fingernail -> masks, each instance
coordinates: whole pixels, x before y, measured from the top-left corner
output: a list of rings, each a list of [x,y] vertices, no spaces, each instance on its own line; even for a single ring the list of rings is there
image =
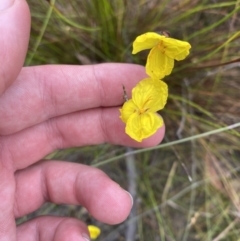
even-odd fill
[[[86,234],[84,234],[86,233],[82,234],[83,239],[86,241],[90,241],[90,237]]]
[[[3,10],[5,10],[11,6],[14,1],[15,0],[0,0],[0,11]]]
[[[128,194],[130,197],[132,203],[132,207],[133,205],[134,201],[133,203],[133,198],[131,194],[127,191],[125,190]]]

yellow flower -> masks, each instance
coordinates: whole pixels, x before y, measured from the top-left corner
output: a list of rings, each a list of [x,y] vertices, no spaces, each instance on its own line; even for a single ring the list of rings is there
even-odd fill
[[[101,230],[97,227],[93,225],[88,225],[88,230],[90,234],[90,238],[93,239],[97,239],[101,232]]]
[[[150,77],[154,78],[161,79],[165,76],[170,74],[173,68],[174,64],[174,59],[179,61],[185,59],[189,53],[191,46],[188,42],[182,41],[168,37],[164,35],[160,35],[153,32],[149,32],[144,34],[137,37],[133,44],[133,49],[132,54],[135,54],[143,50],[151,49],[147,59],[146,68],[146,72]]]
[[[139,142],[143,139],[148,137],[154,134],[163,124],[163,120],[156,112],[161,109],[165,106],[168,94],[168,89],[166,83],[157,79],[147,78],[142,80],[133,88],[132,93],[132,99],[125,102],[120,112],[121,113],[120,118],[126,125],[125,132],[133,139]]]

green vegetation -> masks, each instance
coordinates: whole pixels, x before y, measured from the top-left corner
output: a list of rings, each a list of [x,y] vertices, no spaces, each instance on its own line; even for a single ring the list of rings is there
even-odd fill
[[[190,55],[183,61],[177,62],[171,75],[164,79],[169,86],[169,98],[165,109],[161,111],[166,127],[166,137],[161,145],[151,149],[135,151],[130,155],[133,149],[105,144],[98,146],[77,148],[53,153],[49,158],[84,162],[89,165],[95,165],[103,170],[122,186],[127,189],[132,182],[136,181],[136,198],[133,212],[125,223],[117,226],[109,226],[98,222],[87,215],[86,211],[79,207],[69,206],[44,205],[36,214],[55,214],[73,216],[94,223],[103,230],[99,240],[126,240],[126,230],[136,227],[136,232],[131,240],[192,241],[198,240],[211,241],[227,240],[232,241],[240,240],[239,212],[240,208],[240,167],[240,139],[239,128],[228,128],[231,124],[240,123],[240,81],[239,58],[240,48],[240,0],[186,0],[182,1],[172,0],[68,0],[35,1],[29,0],[32,17],[32,28],[30,44],[26,65],[55,64],[88,64],[106,62],[116,62],[145,64],[147,52],[136,55],[131,54],[131,44],[137,35],[150,31],[159,32],[163,30],[169,31],[172,37],[190,42],[192,46]],[[130,170],[134,172],[136,179],[129,179]]]

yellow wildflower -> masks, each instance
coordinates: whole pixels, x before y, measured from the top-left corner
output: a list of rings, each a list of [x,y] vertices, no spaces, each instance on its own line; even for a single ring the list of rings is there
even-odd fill
[[[146,68],[146,72],[150,77],[154,78],[161,79],[165,76],[170,74],[174,66],[174,59],[178,61],[186,58],[189,53],[191,46],[188,42],[182,41],[152,32],[149,32],[144,34],[137,37],[133,44],[133,49],[132,53],[135,54],[143,50],[151,49],[147,59]]]
[[[90,238],[93,239],[97,239],[101,232],[101,230],[97,227],[93,225],[88,225],[88,230],[90,234]]]
[[[132,99],[125,102],[123,106],[120,110],[121,115],[120,116],[121,120],[126,124],[125,132],[133,139],[139,142],[143,139],[148,137],[154,134],[163,124],[163,120],[156,112],[161,109],[165,106],[168,94],[168,89],[166,83],[157,79],[147,78],[142,80],[133,88],[132,93]]]

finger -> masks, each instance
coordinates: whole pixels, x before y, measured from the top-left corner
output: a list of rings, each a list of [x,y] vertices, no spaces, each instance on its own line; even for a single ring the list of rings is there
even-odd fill
[[[18,75],[23,65],[28,46],[30,27],[30,15],[29,11],[28,6],[25,0],[12,0],[6,1],[0,1],[0,29],[1,33],[0,42],[0,57],[1,61],[0,70],[0,95],[11,85]]]
[[[6,162],[11,163],[13,166],[14,170],[22,169],[36,162],[43,157],[55,150],[78,146],[94,145],[107,142],[112,144],[139,147],[147,147],[156,145],[163,139],[165,127],[160,128],[156,134],[149,138],[144,140],[140,143],[133,140],[125,133],[125,124],[119,119],[119,110],[116,106],[115,108],[102,108],[92,109],[74,113],[59,117],[54,118],[50,120],[19,132],[5,137],[4,136],[0,137],[0,145],[2,148],[2,155]]]
[[[129,96],[132,88],[136,85],[136,83],[146,76],[144,68],[141,66],[130,64],[98,64],[100,65],[82,66],[44,66],[23,68],[17,80],[0,99],[0,114],[1,118],[0,129],[0,134],[10,134],[53,117],[81,110],[103,106],[120,106],[123,102],[123,92],[122,85],[125,85]]]
[[[132,206],[132,201],[130,195],[117,184],[110,179],[105,173],[95,168],[80,164],[54,161],[45,161],[23,170],[16,173],[16,199],[15,216],[18,217],[29,213],[39,208],[44,203],[48,201],[58,204],[69,204],[82,205],[87,208],[91,215],[100,221],[110,224],[116,224],[124,221],[127,217]],[[28,197],[28,201],[26,203],[26,197]]]
[[[59,217],[51,217],[47,216],[45,217],[39,217],[32,220],[26,222],[22,224],[17,227],[17,240],[20,241],[70,241],[68,240],[75,241],[83,241],[90,240],[88,231],[86,225],[76,219],[71,218]]]

